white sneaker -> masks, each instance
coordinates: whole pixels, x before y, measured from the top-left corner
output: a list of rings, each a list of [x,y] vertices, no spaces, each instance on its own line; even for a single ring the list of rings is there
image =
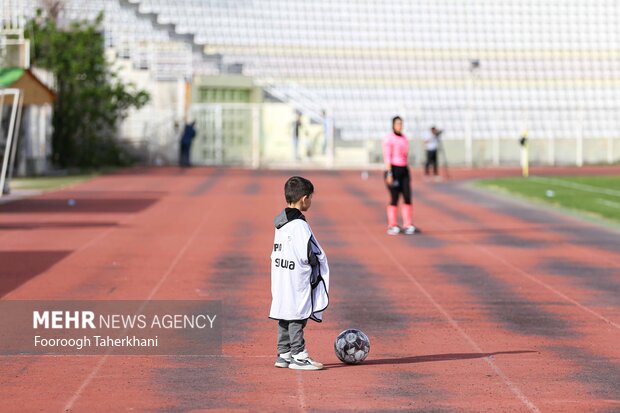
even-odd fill
[[[401,231],[400,227],[396,226],[390,226],[392,227],[388,227],[387,234],[390,235],[397,235],[401,233]]]
[[[291,360],[288,366],[288,368],[296,370],[320,370],[324,368],[323,364],[317,361],[312,360],[309,356],[307,350],[302,351],[302,352],[292,356]]]
[[[411,235],[415,233],[419,233],[421,231],[414,226],[412,225],[407,227],[403,230],[403,233],[407,235]]]
[[[292,359],[290,350],[289,352],[281,354],[278,355],[275,363],[274,366],[280,368],[288,368],[290,363]]]

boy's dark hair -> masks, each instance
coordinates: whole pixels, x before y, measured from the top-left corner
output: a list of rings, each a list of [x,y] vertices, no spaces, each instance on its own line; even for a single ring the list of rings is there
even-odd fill
[[[311,195],[314,191],[314,186],[309,180],[299,176],[294,176],[289,178],[285,184],[284,189],[285,197],[287,204],[292,204],[300,200],[303,196],[307,196]]]
[[[392,125],[393,125],[397,122],[395,121],[400,121],[398,120],[402,121],[402,118],[400,116],[396,116],[392,118]]]

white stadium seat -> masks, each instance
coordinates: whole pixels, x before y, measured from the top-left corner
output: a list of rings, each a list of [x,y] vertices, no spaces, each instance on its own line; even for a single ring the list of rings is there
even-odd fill
[[[386,128],[386,118],[403,111],[417,123],[415,132],[436,123],[447,130],[446,137],[463,135],[468,111],[477,120],[476,137],[519,134],[526,117],[532,135],[541,138],[556,136],[573,137],[576,133],[597,137],[620,133],[620,34],[620,2],[613,0],[492,0],[392,1],[358,0],[348,2],[323,0],[69,0],[63,15],[66,19],[93,18],[102,8],[105,13],[104,28],[108,44],[116,46],[129,41],[170,41],[169,34],[138,14],[155,14],[157,22],[172,25],[177,33],[193,35],[193,43],[204,46],[206,54],[221,54],[226,64],[242,63],[245,73],[260,79],[271,79],[272,86],[290,95],[295,95],[309,107],[329,108],[345,139],[366,139]],[[200,64],[189,48],[174,51],[163,47],[157,59],[161,64],[161,73],[173,75],[178,68],[174,61],[192,61],[194,71],[213,73],[214,65]],[[585,126],[583,131],[576,131],[573,122],[568,122],[575,113],[580,113]],[[40,1],[24,1],[31,17]],[[471,66],[474,59],[480,62],[478,67]]]

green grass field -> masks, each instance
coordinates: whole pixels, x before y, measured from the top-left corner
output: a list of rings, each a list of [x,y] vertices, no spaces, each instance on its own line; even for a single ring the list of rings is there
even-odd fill
[[[85,174],[83,175],[74,175],[50,177],[19,178],[14,178],[11,182],[11,188],[15,189],[38,190],[48,191],[85,181],[95,176],[95,174]]]
[[[608,219],[620,225],[620,176],[590,176],[568,177],[538,177],[532,176],[528,178],[511,178],[491,179],[478,181],[477,186],[516,195],[532,200],[542,202],[581,213],[591,217]]]

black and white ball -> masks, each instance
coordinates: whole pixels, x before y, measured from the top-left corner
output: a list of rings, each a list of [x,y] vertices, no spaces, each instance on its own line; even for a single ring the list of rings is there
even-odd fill
[[[334,347],[337,357],[343,362],[349,364],[356,364],[360,363],[366,359],[370,350],[370,342],[368,337],[361,330],[353,329],[347,329],[338,335],[335,341]]]

